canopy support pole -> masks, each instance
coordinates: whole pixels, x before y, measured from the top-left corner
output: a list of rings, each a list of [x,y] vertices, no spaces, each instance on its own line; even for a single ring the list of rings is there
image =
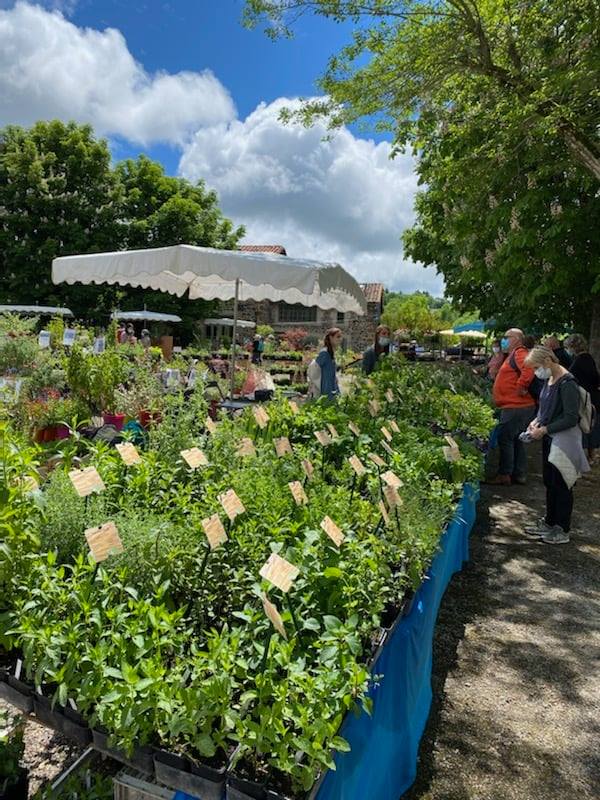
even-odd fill
[[[230,400],[233,400],[235,388],[235,373],[236,351],[237,322],[238,320],[238,309],[239,291],[240,279],[236,278],[235,284],[234,307],[233,329],[232,333],[231,354],[231,371],[230,394]]]

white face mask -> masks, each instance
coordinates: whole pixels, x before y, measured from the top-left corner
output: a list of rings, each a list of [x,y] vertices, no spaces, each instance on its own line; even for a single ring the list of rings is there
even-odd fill
[[[385,347],[390,344],[390,340],[389,338],[384,336],[380,336],[378,342],[381,347]]]
[[[546,367],[538,367],[535,371],[535,375],[541,380],[548,380],[552,375],[550,368]]]

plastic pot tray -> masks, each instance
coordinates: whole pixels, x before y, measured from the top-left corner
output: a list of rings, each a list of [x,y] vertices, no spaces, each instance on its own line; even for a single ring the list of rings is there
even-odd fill
[[[195,797],[200,797],[204,800],[222,800],[225,791],[226,767],[219,769],[200,764],[192,764],[185,758],[167,751],[159,750],[154,753],[154,767],[156,779],[161,783]]]

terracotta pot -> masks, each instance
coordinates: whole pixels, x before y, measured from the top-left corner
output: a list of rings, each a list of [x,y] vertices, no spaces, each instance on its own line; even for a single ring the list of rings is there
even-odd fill
[[[111,414],[105,411],[103,415],[104,420],[104,424],[113,425],[118,431],[122,430],[125,422],[126,414]]]
[[[43,442],[53,442],[56,438],[56,426],[49,426],[44,429],[44,435]]]
[[[33,436],[33,441],[36,443],[40,443],[44,441],[44,437],[45,429],[36,429]]]

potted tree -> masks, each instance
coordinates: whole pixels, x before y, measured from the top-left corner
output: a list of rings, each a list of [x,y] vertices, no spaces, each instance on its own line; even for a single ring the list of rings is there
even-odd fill
[[[0,800],[27,800],[28,794],[28,770],[20,765],[24,752],[24,724],[17,722],[18,717],[10,719],[7,712],[0,708]]]

